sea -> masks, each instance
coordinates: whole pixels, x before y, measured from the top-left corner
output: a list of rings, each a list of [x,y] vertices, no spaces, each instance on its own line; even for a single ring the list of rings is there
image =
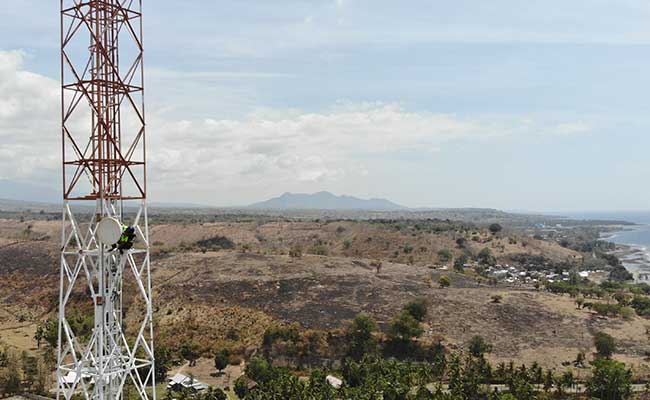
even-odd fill
[[[630,250],[622,252],[618,255],[626,269],[632,273],[638,282],[638,272],[645,272],[650,273],[650,212],[600,212],[598,213],[583,213],[571,215],[572,218],[621,221],[625,221],[637,224],[627,227],[623,230],[615,232],[610,232],[603,234],[602,239],[618,244],[628,246]]]

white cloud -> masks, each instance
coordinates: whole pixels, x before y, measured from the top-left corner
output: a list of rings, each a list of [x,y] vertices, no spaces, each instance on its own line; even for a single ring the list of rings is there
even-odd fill
[[[60,86],[56,81],[40,75],[24,71],[22,67],[25,54],[19,51],[0,51],[0,178],[28,178],[41,175],[43,170],[53,170],[58,164],[60,157],[59,145],[60,141],[59,125],[60,113],[58,106],[60,97]]]
[[[565,134],[581,133],[590,128],[584,122],[546,124],[528,116],[467,116],[410,111],[398,104],[369,102],[360,104],[340,103],[327,110],[316,112],[293,110],[268,110],[251,114],[241,119],[212,119],[174,120],[166,111],[150,112],[148,116],[148,155],[151,192],[160,200],[175,198],[190,201],[209,198],[216,191],[231,191],[227,198],[237,202],[237,191],[250,192],[251,188],[263,186],[278,192],[313,185],[324,187],[337,181],[362,182],[377,169],[379,163],[396,160],[413,152],[436,158],[436,152],[444,152],[446,143],[461,140],[501,140],[518,136],[543,136],[547,131]],[[0,52],[0,178],[11,179],[41,178],[57,180],[60,173],[59,85],[57,81],[22,70],[23,53],[17,52]]]
[[[573,122],[562,123],[558,124],[555,128],[555,133],[559,135],[570,135],[581,134],[586,133],[592,130],[591,125],[581,121]]]

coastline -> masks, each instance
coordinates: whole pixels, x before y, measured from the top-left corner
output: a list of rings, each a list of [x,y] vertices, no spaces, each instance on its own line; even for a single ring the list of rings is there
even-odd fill
[[[602,235],[601,239],[616,244],[616,249],[611,253],[618,257],[624,266],[634,277],[635,283],[644,282],[648,282],[639,280],[639,273],[650,273],[650,245],[639,244],[635,244],[627,242],[619,236],[634,232],[638,232],[650,228],[648,225],[639,225],[634,229],[623,229],[619,231],[611,232],[607,232]]]

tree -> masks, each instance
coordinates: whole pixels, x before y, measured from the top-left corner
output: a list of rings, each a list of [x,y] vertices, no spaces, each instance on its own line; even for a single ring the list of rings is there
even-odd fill
[[[616,350],[616,345],[613,337],[603,332],[597,332],[594,337],[594,344],[596,348],[598,355],[602,357],[609,358]]]
[[[37,348],[40,349],[40,345],[45,336],[45,330],[43,326],[42,325],[38,325],[36,331],[34,335],[34,339],[36,340],[37,344]]]
[[[461,273],[464,272],[464,265],[469,261],[467,256],[463,254],[464,255],[458,256],[454,262],[454,269]]]
[[[463,237],[459,237],[461,238],[456,239],[456,243],[458,247],[459,248],[463,248],[465,247],[466,239]]]
[[[501,225],[497,223],[494,223],[489,226],[489,229],[492,234],[496,234],[500,232],[503,229]]]
[[[269,381],[275,377],[275,372],[273,368],[268,361],[262,358],[258,357],[253,357],[249,362],[245,369],[246,375],[251,379],[259,383],[264,383]]]
[[[443,249],[437,252],[439,261],[445,263],[443,262],[448,262],[453,256],[450,250],[448,249]]]
[[[228,366],[230,354],[229,350],[225,348],[224,348],[219,351],[216,354],[214,358],[214,365],[216,370],[220,372],[222,371]]]
[[[361,313],[356,316],[351,325],[348,332],[349,342],[350,343],[348,353],[353,359],[360,360],[364,355],[374,353],[376,349],[377,343],[373,333],[377,330],[377,326],[374,320],[368,315]]]
[[[242,376],[235,381],[234,386],[234,390],[235,394],[240,398],[238,399],[244,399],[249,392],[249,390],[248,385],[246,381],[246,377]]]
[[[488,353],[492,351],[492,345],[486,342],[483,337],[477,335],[472,338],[469,343],[469,350],[471,355],[475,357],[480,357],[484,355],[482,354]]]
[[[587,380],[586,387],[589,395],[602,400],[624,400],[630,398],[632,393],[631,386],[631,382],[632,374],[631,370],[625,368],[625,364],[609,359],[598,359],[592,363],[592,377]]]
[[[196,365],[196,361],[199,357],[198,349],[198,345],[193,342],[188,342],[190,343],[185,343],[181,346],[180,351],[182,357],[189,362],[189,366],[191,367]]]
[[[559,390],[566,389],[570,390],[575,384],[575,378],[572,372],[570,371],[566,371],[561,377],[558,382],[557,386]]]
[[[496,264],[496,260],[488,247],[482,249],[479,253],[477,258],[478,258],[479,263],[487,265],[492,265]]]
[[[426,316],[428,308],[425,298],[419,298],[409,303],[404,307],[404,311],[408,312],[412,316],[418,321],[422,322]]]
[[[440,277],[438,282],[441,288],[445,288],[450,286],[451,284],[450,278],[446,275],[444,275]]]
[[[392,338],[396,339],[403,342],[410,342],[413,337],[418,337],[424,332],[418,321],[409,313],[405,311],[403,311],[391,322],[389,331]]]
[[[163,345],[157,344],[154,349],[155,361],[155,377],[157,382],[165,381],[167,377],[167,373],[171,367],[172,363],[172,354],[171,350],[167,347]]]

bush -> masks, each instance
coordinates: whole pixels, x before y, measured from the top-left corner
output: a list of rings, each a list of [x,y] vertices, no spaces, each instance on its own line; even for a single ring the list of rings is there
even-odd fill
[[[349,345],[348,354],[354,359],[359,360],[368,354],[374,353],[376,349],[377,343],[373,335],[373,333],[377,330],[377,326],[374,320],[366,314],[360,314],[356,316],[351,325],[348,332]]]
[[[227,237],[223,236],[214,236],[214,237],[202,240],[197,241],[196,244],[200,249],[211,250],[220,250],[225,249],[223,250],[231,249],[235,248],[235,243]]]
[[[418,337],[424,332],[418,320],[414,318],[411,314],[406,311],[402,311],[396,318],[394,318],[390,325],[389,331],[391,338],[404,342],[409,342],[414,337]]]
[[[263,336],[263,345],[267,347],[272,346],[275,342],[279,340],[286,341],[292,341],[296,342],[299,338],[299,331],[297,325],[274,325],[267,328]]]
[[[439,251],[438,251],[437,255],[440,262],[447,262],[451,260],[453,256],[450,250],[446,249],[444,249]]]
[[[241,376],[235,381],[234,386],[234,391],[237,396],[241,399],[244,399],[249,392],[248,385],[244,376]]]
[[[489,248],[483,248],[479,253],[477,258],[478,258],[479,263],[487,265],[494,265],[496,264],[496,260],[495,258],[492,254]]]
[[[464,265],[468,262],[468,258],[466,255],[462,255],[457,258],[456,259],[454,263],[454,269],[461,273],[464,272]]]
[[[497,223],[496,223],[489,225],[489,229],[492,234],[495,234],[499,232],[503,229],[501,225]]]
[[[492,345],[486,342],[484,338],[480,336],[474,336],[469,343],[469,350],[471,355],[475,357],[480,357],[484,354],[492,351]]]
[[[597,352],[599,356],[609,358],[616,351],[616,347],[615,342],[613,337],[603,332],[597,332],[594,337],[594,344],[596,348]]]
[[[423,321],[427,313],[428,307],[425,299],[419,298],[409,303],[404,307],[404,311],[408,312],[414,318],[421,323]]]
[[[274,369],[267,360],[259,357],[253,357],[249,362],[245,369],[245,374],[251,379],[259,383],[264,383],[269,381],[273,379],[276,374]]]
[[[497,303],[501,303],[503,296],[498,294],[496,294],[491,296],[492,303],[499,304]]]
[[[214,358],[214,365],[216,370],[219,371],[223,371],[228,365],[230,353],[229,350],[224,348],[218,352],[217,353]]]
[[[451,281],[449,277],[446,275],[444,275],[440,277],[438,282],[441,288],[445,288],[450,286],[451,285]]]
[[[328,248],[324,245],[323,244],[319,244],[312,247],[309,252],[312,254],[322,256],[326,256],[330,253],[329,252]]]

